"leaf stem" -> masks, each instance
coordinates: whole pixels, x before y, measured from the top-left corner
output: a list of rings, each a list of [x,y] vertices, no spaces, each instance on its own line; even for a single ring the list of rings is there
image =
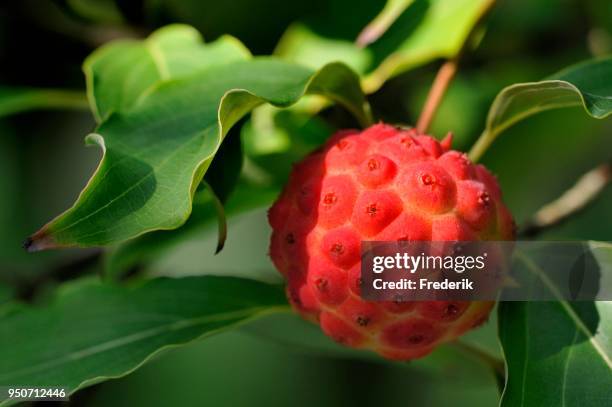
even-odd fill
[[[493,126],[493,121],[491,113],[495,111],[498,103],[503,103],[499,96],[505,91],[514,87],[523,86],[526,84],[516,84],[503,89],[493,102],[488,115],[485,129],[481,134],[468,153],[470,160],[476,164],[499,135],[517,123],[539,112],[552,109],[551,105],[545,108],[538,106],[524,111],[507,120]],[[578,105],[574,102],[556,104],[555,108],[571,107]]]
[[[89,108],[87,97],[85,92],[78,90],[53,89],[51,90],[44,90],[41,94],[43,101],[40,103],[42,107],[58,108],[81,109],[86,110]]]
[[[81,110],[88,110],[89,106],[85,92],[72,90],[58,89],[24,89],[4,88],[0,88],[0,117],[22,112],[40,109],[58,109]]]
[[[441,67],[438,72],[428,95],[424,106],[416,126],[417,130],[421,133],[425,133],[434,117],[446,91],[452,80],[456,74],[458,66],[458,57],[457,57],[445,62]]]
[[[611,163],[604,163],[589,171],[579,178],[575,184],[555,200],[544,206],[536,212],[532,219],[527,222],[519,233],[519,237],[528,237],[532,238],[551,228],[560,224],[569,218],[585,209],[589,204],[593,202],[609,183],[612,179],[612,167]]]
[[[487,128],[480,136],[474,144],[470,150],[468,154],[469,159],[474,163],[477,163],[492,143],[495,140],[496,136],[490,136]]]
[[[413,0],[399,0],[397,1],[387,1],[384,7],[381,11],[359,34],[355,42],[358,47],[365,47],[379,39],[388,29],[413,2]]]
[[[505,382],[505,364],[503,360],[495,356],[494,356],[482,349],[473,345],[458,340],[451,343],[451,344],[466,354],[468,354],[480,360],[492,369],[494,375],[499,388],[503,389]]]
[[[474,24],[465,39],[460,49],[454,57],[446,61],[440,68],[437,74],[431,89],[428,95],[421,114],[418,120],[416,128],[420,132],[426,132],[437,111],[437,110],[450,83],[455,76],[457,71],[459,62],[463,54],[467,51],[473,38],[483,21],[492,9],[495,4],[496,0],[489,0],[483,7],[478,19]]]

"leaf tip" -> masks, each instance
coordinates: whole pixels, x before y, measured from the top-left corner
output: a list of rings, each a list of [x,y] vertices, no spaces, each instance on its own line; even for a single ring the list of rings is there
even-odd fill
[[[380,35],[377,31],[370,27],[366,27],[358,36],[356,40],[355,39],[355,44],[360,48],[364,48],[377,40]]]
[[[22,246],[27,252],[31,253],[49,249],[57,247],[56,243],[52,239],[44,230],[40,230],[33,235],[27,238],[23,241]]]
[[[219,240],[214,254],[216,255],[220,253],[223,250],[225,241],[223,240]]]
[[[29,252],[33,251],[32,250],[33,240],[31,237],[27,237],[23,242],[22,245],[23,249],[24,249]]]

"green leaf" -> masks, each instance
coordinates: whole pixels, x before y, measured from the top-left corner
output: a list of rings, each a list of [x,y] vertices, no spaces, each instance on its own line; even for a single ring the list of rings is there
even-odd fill
[[[515,84],[505,88],[497,95],[489,111],[485,130],[473,147],[470,152],[470,156],[473,161],[479,160],[491,144],[502,132],[518,122],[540,112],[553,109],[578,106],[582,106],[588,115],[597,119],[603,119],[612,113],[612,60],[612,56],[583,62],[556,73],[546,80],[539,82]]]
[[[269,206],[277,196],[285,182],[292,164],[320,145],[333,131],[319,116],[312,116],[294,109],[278,109],[266,104],[254,110],[249,119],[241,129],[242,134],[232,134],[237,127],[232,128],[206,175],[205,180],[220,178],[210,185],[218,196],[220,187],[234,184],[231,175],[236,168],[238,146],[230,148],[232,144],[239,144],[239,135],[244,141],[246,156],[244,162],[242,177],[223,206],[228,219],[259,207]],[[178,230],[153,232],[120,244],[107,253],[105,260],[105,274],[111,278],[116,278],[136,265],[144,266],[166,254],[178,244],[211,231],[215,214],[212,198],[206,190],[198,190],[194,198],[192,214],[186,223]],[[225,155],[219,155],[225,149],[229,149]],[[213,247],[202,249],[212,251]],[[214,173],[215,177],[208,177]]]
[[[236,125],[230,131],[224,143],[222,143],[211,164],[202,182],[202,186],[209,190],[209,195],[212,199],[213,205],[217,214],[218,226],[218,239],[215,254],[217,254],[223,249],[227,236],[227,219],[224,207],[225,203],[237,184],[241,171],[243,163],[243,157],[242,146],[240,136],[240,125]]]
[[[80,388],[111,378],[121,377],[131,372],[162,350],[181,345],[198,338],[211,335],[262,314],[285,308],[286,304],[282,288],[244,279],[206,276],[178,279],[159,278],[131,288],[102,284],[92,281],[74,283],[63,290],[55,301],[44,308],[23,308],[0,318],[0,383],[18,387],[22,386],[35,387],[54,386],[67,387],[69,394]]]
[[[476,25],[493,5],[494,0],[388,0],[384,8],[358,36],[357,43],[351,38],[323,35],[314,27],[334,25],[342,15],[334,19],[327,15],[320,18],[324,21],[294,24],[286,32],[281,39],[275,53],[285,59],[315,68],[334,61],[344,62],[360,73],[367,73],[362,82],[364,88],[367,93],[372,93],[379,89],[385,81],[406,71],[439,58],[451,58],[456,56],[464,47]],[[364,49],[356,44],[367,45]],[[328,27],[328,31],[335,31]]]
[[[227,237],[227,222],[226,215],[224,209],[223,204],[220,199],[215,193],[213,189],[206,181],[201,181],[204,187],[209,190],[209,193],[212,199],[212,203],[216,213],[218,224],[218,237],[216,249],[214,254],[218,254],[223,248]]]
[[[113,0],[67,0],[67,5],[77,14],[82,17],[95,22],[111,24],[120,24],[124,22],[122,15],[115,1]]]
[[[113,114],[99,126],[95,133],[88,136],[87,141],[102,148],[104,156],[96,172],[73,207],[38,231],[26,244],[30,251],[56,247],[104,245],[132,238],[153,230],[176,228],[184,223],[190,214],[193,193],[207,170],[228,129],[253,108],[265,102],[278,106],[289,106],[307,93],[323,95],[344,105],[365,124],[369,122],[365,99],[360,89],[357,76],[343,64],[331,64],[314,73],[307,69],[271,59],[262,58],[213,67],[181,79],[167,81],[157,86],[129,111]]]
[[[270,340],[267,336],[256,336],[246,329],[265,320],[288,315],[275,314],[250,323],[240,330],[233,330],[162,356],[125,378],[99,385],[87,400],[87,407],[104,407],[117,404],[118,399],[123,406],[165,407],[170,405],[183,406],[258,406],[331,407],[341,405],[361,405],[392,406],[405,404],[410,406],[445,407],[454,406],[489,407],[497,405],[499,397],[493,381],[488,377],[487,372],[467,355],[449,352],[444,361],[440,357],[439,371],[428,371],[413,363],[384,362],[380,357],[370,362],[311,356],[292,344]],[[163,389],[153,389],[150,383],[164,383]],[[363,380],[367,380],[367,392],[361,391]],[[236,374],[237,371],[257,374]],[[320,330],[316,325],[310,324],[314,330]],[[410,403],[403,402],[409,397]],[[301,334],[300,329],[293,334]]]
[[[379,39],[400,16],[414,0],[388,0],[381,11],[362,31],[355,42],[360,46],[365,46]]]
[[[506,384],[502,399],[502,406],[539,406],[548,405],[571,406],[604,406],[609,400],[609,390],[612,386],[612,302],[569,302],[562,300],[556,302],[502,302],[499,307],[499,334],[506,358],[507,372]],[[592,251],[600,264],[602,275],[612,269],[612,245],[592,244]],[[540,273],[535,263],[523,258],[526,265],[536,273]]]
[[[372,47],[380,55],[380,50],[375,49],[389,50],[380,64],[364,79],[363,85],[366,92],[374,92],[388,79],[408,70],[438,58],[453,58],[463,49],[476,25],[494,4],[494,0],[431,0],[425,14],[415,27],[411,26],[415,23],[405,15],[398,17],[391,29],[397,32],[384,34]],[[417,0],[405,8],[404,14],[411,13],[417,14],[421,13],[425,2]],[[397,39],[402,30],[410,35],[404,34],[405,38],[401,42]],[[406,27],[399,27],[405,21],[410,24]],[[389,4],[399,0],[388,0]],[[390,50],[390,44],[395,46]]]
[[[345,40],[325,37],[317,34],[306,25],[297,23],[290,26],[281,39],[274,52],[274,54],[286,60],[304,65],[313,69],[317,69],[329,63],[339,61],[346,64],[359,73],[365,73],[373,62],[373,56],[369,50],[357,47],[353,42]]]
[[[124,40],[112,42],[98,49],[87,58],[83,67],[86,77],[89,102],[96,118],[99,123],[112,112],[125,110],[133,106],[143,95],[152,90],[160,81],[184,77],[208,68],[246,59],[250,56],[249,52],[235,37],[223,36],[211,44],[204,44],[198,31],[187,25],[175,24],[167,26],[156,31],[144,41],[134,40]]]
[[[332,357],[366,361],[399,368],[403,370],[401,374],[408,378],[415,377],[426,377],[436,382],[436,387],[444,389],[439,400],[431,394],[427,401],[427,405],[448,405],[447,393],[456,393],[459,399],[470,398],[468,388],[481,387],[478,392],[480,398],[489,401],[483,405],[490,405],[491,401],[497,401],[498,397],[495,382],[495,376],[489,365],[483,359],[472,352],[466,352],[465,347],[454,344],[443,344],[426,357],[405,363],[401,363],[385,360],[371,351],[348,348],[335,342],[325,335],[319,326],[303,319],[294,313],[277,313],[257,320],[241,329],[268,341],[278,343],[307,355]],[[468,405],[474,405],[473,400],[469,401]]]
[[[131,107],[154,86],[165,80],[183,77],[210,67],[248,58],[251,54],[239,41],[229,36],[225,36],[210,44],[204,44],[200,34],[192,27],[178,24],[161,28],[144,41],[118,41],[98,50],[86,60],[84,67],[87,78],[91,106],[98,120],[112,111],[126,110]],[[226,170],[228,166],[217,165],[213,162],[211,170],[207,174],[207,178],[219,220],[219,237],[218,252],[222,247],[225,240],[226,223],[221,202],[224,202],[235,184],[240,170],[242,154],[238,150],[238,157],[232,158],[230,170]],[[235,144],[231,138],[229,142],[220,147],[219,153]],[[226,154],[221,154],[226,164]]]
[[[604,406],[609,400],[609,390],[612,386],[610,338],[612,334],[612,307],[610,302],[583,303],[541,302],[505,302],[499,306],[500,338],[506,354],[508,376],[501,406],[539,406],[548,405],[571,406]]]
[[[288,109],[280,109],[267,105],[255,109],[242,130],[246,156],[273,182],[281,186],[285,184],[292,165],[323,144],[334,132],[334,128],[326,121],[322,117],[314,115],[307,110],[307,106],[294,106]],[[306,104],[313,105],[313,100]]]
[[[42,109],[68,109],[83,110],[87,109],[87,102],[86,95],[82,92],[78,91],[54,89],[43,89],[14,87],[0,86],[0,117],[33,110]]]
[[[240,135],[242,127],[240,123],[232,128],[219,148],[205,176],[204,181],[206,181],[215,193],[221,203],[225,203],[234,189],[239,179],[243,164],[243,156],[241,137]]]

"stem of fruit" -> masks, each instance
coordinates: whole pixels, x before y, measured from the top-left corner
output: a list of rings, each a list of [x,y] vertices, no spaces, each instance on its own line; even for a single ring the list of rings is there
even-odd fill
[[[608,185],[612,179],[612,163],[604,163],[589,171],[585,174],[569,189],[563,193],[560,197],[538,210],[531,220],[528,221],[519,233],[519,237],[527,237],[532,238],[553,227],[558,225],[572,216],[585,209],[603,190]]]
[[[470,150],[468,154],[469,159],[474,163],[477,163],[495,139],[498,132],[493,135],[488,132],[486,129],[480,136]]]
[[[453,58],[445,62],[441,67],[438,72],[428,95],[416,127],[419,132],[425,133],[434,117],[446,91],[450,83],[454,77],[457,71],[460,58],[469,48],[476,33],[480,27],[483,21],[492,9],[496,0],[490,0],[483,5],[478,18],[468,35],[466,36],[461,48]]]
[[[437,110],[450,83],[456,74],[458,66],[458,57],[445,62],[441,67],[438,72],[428,95],[424,106],[416,126],[417,130],[421,133],[425,133],[434,117]]]
[[[495,376],[499,388],[503,390],[506,374],[504,361],[473,345],[460,341],[456,341],[452,344],[465,353],[470,355],[478,359],[491,368]]]

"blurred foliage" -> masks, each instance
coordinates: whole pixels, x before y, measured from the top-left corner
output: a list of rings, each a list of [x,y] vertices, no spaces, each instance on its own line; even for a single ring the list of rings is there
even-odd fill
[[[440,369],[432,370],[421,364],[390,364],[378,360],[354,359],[327,355],[310,349],[296,348],[294,344],[273,341],[254,332],[248,325],[242,330],[217,336],[204,343],[194,343],[181,351],[164,355],[125,379],[105,384],[96,392],[78,394],[77,398],[92,406],[116,405],[121,406],[146,405],[155,406],[199,404],[204,398],[212,405],[263,406],[309,405],[332,406],[349,403],[355,406],[395,406],[400,399],[428,406],[446,406],[450,397],[458,403],[477,407],[494,405],[497,397],[494,380],[485,366],[457,351],[440,352],[435,358]],[[151,382],[161,383],[165,390],[157,394],[151,392]],[[282,321],[265,318],[260,323],[274,324]],[[315,334],[322,335],[316,328],[305,325]],[[265,374],[261,374],[262,366],[266,366]]]
[[[0,328],[0,344],[2,349],[12,348],[11,354],[3,354],[3,363],[0,369],[0,381],[16,386],[27,387],[35,383],[41,387],[53,386],[60,382],[68,395],[82,387],[111,378],[121,377],[135,369],[155,354],[168,348],[217,333],[244,322],[260,314],[287,307],[282,287],[237,278],[204,276],[181,279],[156,279],[130,287],[103,284],[85,277],[62,287],[46,307],[27,307],[4,318]],[[41,352],[30,352],[38,348]],[[47,334],[36,335],[41,331]]]
[[[268,204],[277,194],[291,164],[319,145],[332,130],[356,124],[341,108],[305,100],[303,108],[279,112],[267,106],[256,111],[242,127],[241,136],[246,155],[236,190],[228,191],[226,212],[243,215],[229,219],[229,235],[224,252],[213,257],[216,238],[213,213],[205,193],[198,195],[201,211],[175,236],[159,231],[108,250],[76,250],[27,254],[20,247],[24,238],[73,202],[98,163],[100,152],[82,147],[82,136],[95,128],[95,118],[89,113],[34,111],[0,120],[0,316],[10,313],[20,305],[5,305],[13,298],[47,305],[61,282],[102,271],[102,255],[108,268],[129,279],[142,275],[186,276],[210,273],[279,281],[266,254],[269,231],[263,210],[243,213]],[[495,380],[489,369],[447,347],[430,358],[403,366],[287,345],[290,339],[276,333],[314,328],[299,322],[267,320],[160,356],[130,376],[86,389],[75,396],[72,405],[194,405],[205,397],[213,405],[308,405],[367,404],[394,405],[408,397],[414,404],[446,406],[450,398],[463,405],[493,405],[498,398]],[[296,3],[278,0],[241,0],[225,2],[187,0],[28,0],[0,5],[0,84],[16,89],[43,87],[80,92],[85,86],[80,63],[97,47],[114,38],[142,38],[167,23],[191,23],[209,43],[225,34],[234,36],[256,55],[296,51],[287,38],[292,31],[323,43],[328,52],[325,56],[306,48],[306,60],[343,58],[363,73],[379,59],[351,46],[363,28],[383,9],[385,1],[316,0]],[[488,109],[500,89],[517,82],[538,81],[578,61],[612,53],[612,4],[607,0],[500,0],[492,11],[477,48],[464,54],[459,71],[430,129],[437,138],[453,130],[456,148],[468,151],[484,127]],[[542,113],[514,126],[494,142],[481,161],[499,177],[506,201],[520,224],[572,185],[580,175],[600,163],[612,160],[611,120],[590,120],[579,107]],[[368,97],[376,118],[402,124],[415,123],[439,64],[436,60],[395,76]],[[612,240],[612,186],[608,186],[590,207],[545,234],[545,238]],[[493,322],[465,339],[499,354]],[[446,371],[447,375],[425,369],[428,362]],[[264,131],[271,136],[263,141],[253,136]],[[281,323],[294,324],[292,328],[277,328]],[[305,112],[321,111],[315,118]]]

